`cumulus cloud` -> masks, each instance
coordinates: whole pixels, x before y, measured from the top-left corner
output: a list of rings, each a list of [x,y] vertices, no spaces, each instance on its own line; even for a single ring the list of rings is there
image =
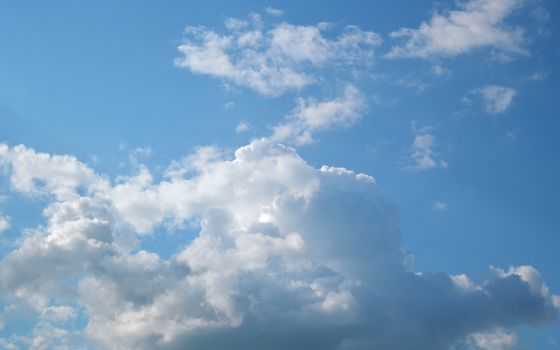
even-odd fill
[[[464,275],[411,271],[402,247],[397,211],[382,195],[373,177],[342,168],[326,166],[316,169],[299,157],[295,150],[263,138],[240,148],[231,156],[217,148],[205,147],[171,164],[164,178],[156,182],[146,167],[138,167],[138,175],[112,180],[100,175],[73,157],[42,154],[23,146],[11,148],[2,144],[0,156],[16,193],[46,193],[45,223],[24,234],[13,249],[0,262],[0,296],[7,307],[0,316],[6,322],[22,312],[35,317],[36,325],[30,333],[2,339],[0,345],[27,348],[49,348],[160,349],[264,349],[444,349],[474,342],[480,346],[491,346],[503,331],[507,336],[518,325],[539,325],[556,319],[560,308],[560,297],[552,295],[537,270],[529,266],[491,269],[487,278],[475,281]],[[159,235],[157,228],[171,228],[186,223],[200,227],[195,238],[184,237],[183,244],[168,259],[139,247],[144,234]],[[18,178],[28,171],[42,180],[22,186]],[[85,329],[68,327],[78,316],[87,319]],[[63,179],[75,179],[70,185]]]
[[[430,20],[422,23],[417,29],[403,28],[389,34],[394,38],[403,38],[407,40],[401,45],[393,46],[387,55],[391,58],[399,58],[416,57],[421,58],[444,57],[451,57],[470,52],[477,49],[490,48],[498,51],[502,54],[527,54],[524,44],[526,40],[523,29],[506,25],[505,20],[524,4],[525,0],[471,0],[467,2],[459,2],[459,9],[445,12],[434,12]]]
[[[494,115],[502,113],[506,111],[511,105],[513,101],[513,98],[517,95],[517,91],[514,89],[509,87],[494,85],[488,85],[474,91],[475,94],[479,94],[481,96],[484,106],[485,111],[489,114]]]
[[[93,191],[107,185],[105,179],[96,175],[93,170],[73,157],[67,156],[50,155],[45,153],[37,153],[33,150],[20,145],[11,150],[4,144],[0,144],[0,167],[5,167],[9,170],[11,186],[17,191],[31,195],[51,195],[60,200],[69,199],[77,196],[80,190]]]
[[[360,65],[370,65],[374,56],[374,50],[382,41],[376,33],[362,30],[355,26],[347,26],[335,37],[326,34],[328,26],[323,24],[303,26],[284,22],[267,27],[259,15],[252,14],[248,20],[230,19],[226,20],[226,33],[219,33],[203,27],[188,27],[185,31],[185,39],[178,49],[182,56],[175,60],[175,66],[200,74],[209,75],[240,86],[248,87],[263,95],[276,96],[290,90],[299,90],[308,85],[317,82],[319,71],[323,68],[334,65],[338,68],[348,67],[355,69]]]
[[[285,122],[278,125],[274,128],[271,139],[275,141],[288,142],[298,145],[308,144],[313,142],[313,133],[319,131],[324,131],[334,127],[347,127],[353,124],[362,117],[362,113],[366,107],[365,96],[354,86],[347,84],[344,89],[340,97],[319,101],[312,98],[306,99],[300,98],[296,100],[297,106],[287,118]]]

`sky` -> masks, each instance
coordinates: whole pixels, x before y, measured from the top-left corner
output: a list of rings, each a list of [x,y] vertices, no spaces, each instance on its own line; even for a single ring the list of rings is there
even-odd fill
[[[363,1],[74,1],[0,2],[0,349],[384,349],[487,350],[560,349],[560,248],[559,183],[560,76],[559,3],[553,0]]]

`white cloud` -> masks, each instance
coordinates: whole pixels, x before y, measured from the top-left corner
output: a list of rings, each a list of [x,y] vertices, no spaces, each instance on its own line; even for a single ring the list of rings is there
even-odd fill
[[[505,350],[512,349],[517,343],[517,335],[514,333],[506,331],[502,329],[496,329],[495,331],[484,333],[476,333],[472,335],[473,339],[475,343],[480,349],[485,350]]]
[[[43,186],[49,199],[44,212],[46,222],[20,238],[14,249],[0,261],[0,297],[7,306],[0,316],[6,323],[24,311],[37,322],[31,333],[1,340],[0,344],[21,344],[20,348],[63,347],[77,349],[91,342],[97,347],[109,349],[169,349],[204,348],[273,349],[355,349],[370,348],[411,349],[446,349],[457,342],[479,339],[479,344],[489,344],[487,334],[499,328],[521,325],[540,325],[558,316],[558,297],[551,294],[536,270],[529,266],[496,269],[486,280],[474,281],[465,276],[451,276],[441,273],[414,273],[409,266],[410,255],[402,252],[397,210],[382,196],[372,176],[337,167],[312,168],[292,149],[262,138],[238,149],[233,157],[218,149],[207,146],[172,164],[163,179],[156,182],[146,167],[139,167],[137,175],[109,181],[72,157],[46,155],[21,146],[13,148],[2,146],[1,158],[11,174],[41,170],[44,182],[57,184],[72,175],[49,168],[70,168],[78,174],[93,174],[92,184],[103,182],[105,186],[90,186],[87,191],[60,197],[58,186]],[[201,231],[192,239],[187,237],[168,259],[139,247],[143,235],[151,232],[155,239],[161,238],[159,230],[184,224],[199,225]],[[88,321],[85,329],[71,329],[72,321],[80,316]],[[29,162],[19,162],[18,154],[27,154]],[[23,185],[13,190],[26,193],[30,190]]]
[[[352,85],[346,85],[341,95],[333,99],[329,99],[321,101],[314,99],[305,99],[301,98],[297,100],[297,106],[287,118],[285,122],[280,124],[275,127],[271,139],[278,142],[286,142],[298,145],[303,145],[313,142],[313,133],[319,131],[324,131],[334,127],[347,127],[353,124],[361,118],[362,114],[366,107],[365,98],[361,92]]]
[[[276,96],[290,90],[298,90],[317,81],[316,74],[324,67],[335,64],[339,68],[346,66],[356,69],[356,65],[368,65],[372,63],[375,48],[382,42],[376,33],[362,30],[354,26],[346,26],[336,38],[330,38],[324,34],[325,29],[323,25],[300,26],[284,22],[266,28],[259,15],[252,15],[249,21],[230,19],[226,21],[227,32],[223,34],[201,27],[187,27],[185,40],[178,48],[182,56],[175,60],[176,66],[187,69],[195,73],[209,75],[242,86],[248,87],[264,95]]]
[[[265,11],[270,15],[278,17],[282,16],[284,13],[284,11],[279,9],[274,8],[269,6],[265,8]]]
[[[251,124],[245,121],[240,121],[242,122],[239,122],[235,129],[236,133],[243,133],[249,131],[251,128]]]
[[[511,106],[513,99],[517,94],[517,91],[512,88],[503,86],[493,85],[488,85],[475,91],[477,93],[481,96],[484,104],[485,111],[489,114],[496,115],[504,112]]]
[[[411,124],[412,132],[415,134],[412,146],[410,148],[409,159],[411,163],[405,168],[415,171],[422,171],[440,167],[444,169],[448,167],[448,163],[446,161],[437,159],[438,153],[433,149],[437,146],[436,139],[432,132],[434,127],[428,125],[419,128],[414,120]]]
[[[435,137],[430,134],[426,134],[422,135],[416,135],[414,139],[411,153],[410,157],[414,162],[413,168],[417,170],[425,170],[437,167],[437,163],[433,158],[433,148],[435,144]]]
[[[446,76],[450,76],[451,75],[451,71],[447,68],[438,64],[434,65],[433,65],[430,72],[434,75],[438,77]]]
[[[10,185],[17,191],[31,195],[41,195],[50,194],[61,200],[73,198],[79,195],[80,191],[90,192],[104,188],[108,185],[104,178],[97,176],[92,169],[71,156],[62,156],[39,153],[22,145],[17,146],[10,150],[5,144],[0,144],[0,165],[10,169]]]
[[[504,22],[513,12],[524,4],[524,0],[472,0],[460,3],[460,8],[443,13],[434,12],[430,20],[421,24],[418,29],[403,28],[390,34],[392,38],[405,38],[406,42],[400,46],[393,46],[387,56],[391,58],[400,58],[411,57],[428,58],[444,56],[449,57],[467,53],[480,48],[489,48],[500,51],[504,54],[527,54],[527,50],[523,46],[526,40],[522,28],[508,26]]]
[[[2,232],[10,228],[10,221],[9,217],[4,217],[0,216],[0,232]]]

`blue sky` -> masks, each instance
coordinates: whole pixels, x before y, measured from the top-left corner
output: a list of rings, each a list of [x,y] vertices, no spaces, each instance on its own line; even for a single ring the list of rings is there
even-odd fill
[[[558,199],[560,195],[558,65],[560,56],[557,2],[534,0],[473,0],[469,1],[313,2],[210,1],[198,4],[176,1],[20,2],[0,5],[0,168],[1,301],[0,347],[46,349],[223,348],[224,344],[271,347],[271,339],[294,333],[289,324],[303,325],[290,347],[308,345],[328,349],[357,349],[380,346],[409,350],[414,343],[437,349],[556,349],[560,340],[560,329],[556,321],[560,302]],[[439,315],[443,297],[455,313]],[[502,310],[483,311],[506,300],[513,303]],[[107,303],[95,301],[95,290],[105,290]],[[451,321],[447,329],[433,320],[436,314]],[[165,295],[173,295],[183,303],[161,302]],[[278,310],[284,305],[295,310],[289,317]],[[257,340],[247,343],[247,335],[255,332]],[[496,299],[479,301],[480,293]],[[165,314],[163,303],[176,311]]]

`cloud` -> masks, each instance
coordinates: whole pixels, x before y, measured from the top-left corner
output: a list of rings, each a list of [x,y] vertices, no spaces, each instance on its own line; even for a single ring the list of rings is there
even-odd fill
[[[471,0],[460,4],[458,10],[453,10],[442,13],[434,12],[430,20],[421,24],[418,29],[402,28],[389,35],[394,38],[403,38],[407,40],[403,45],[393,46],[387,55],[390,58],[408,58],[415,57],[419,58],[450,57],[468,53],[474,50],[485,48],[491,48],[506,55],[515,54],[529,54],[524,47],[526,41],[523,29],[509,26],[503,22],[526,2],[522,0]]]
[[[449,76],[451,75],[451,71],[447,68],[437,64],[435,65],[433,65],[430,72],[435,76],[440,77],[445,76]]]
[[[23,312],[37,321],[31,333],[1,339],[0,344],[17,344],[24,348],[58,346],[73,348],[140,349],[229,348],[250,349],[444,349],[473,341],[490,345],[488,334],[500,329],[509,335],[516,326],[536,326],[557,319],[560,306],[560,297],[552,295],[537,270],[529,266],[491,269],[487,277],[476,281],[462,275],[410,271],[409,256],[403,253],[397,210],[381,194],[373,177],[342,168],[325,166],[317,169],[305,162],[293,149],[263,138],[237,149],[232,157],[215,147],[204,147],[172,164],[161,181],[155,181],[146,167],[139,167],[137,175],[110,180],[72,157],[49,155],[21,146],[11,148],[2,144],[0,156],[10,178],[16,174],[25,178],[38,176],[44,184],[20,185],[20,181],[12,181],[13,192],[46,192],[45,223],[29,231],[0,262],[0,296],[6,306],[0,316],[7,323]],[[139,244],[147,233],[160,240],[161,231],[187,224],[200,228],[194,238],[186,236],[176,252],[165,258]],[[71,321],[78,317],[87,321],[84,329]],[[69,186],[64,179],[76,179]]]
[[[435,201],[432,207],[434,211],[443,211],[447,210],[447,204],[443,202],[439,201]]]
[[[284,122],[274,127],[271,139],[278,142],[286,142],[298,145],[308,144],[313,142],[313,132],[325,131],[334,127],[347,127],[353,124],[361,118],[362,114],[366,107],[365,98],[361,92],[352,85],[348,84],[344,88],[341,96],[332,99],[328,99],[321,101],[311,98],[307,99],[300,98],[296,100],[296,107]]]
[[[0,216],[0,232],[2,232],[10,228],[10,221],[9,217],[4,217]]]
[[[348,67],[355,68],[373,63],[374,49],[382,42],[376,33],[362,30],[355,26],[347,26],[334,38],[327,37],[325,26],[320,24],[307,26],[295,25],[285,22],[266,27],[259,15],[251,14],[249,21],[229,18],[226,22],[226,32],[222,34],[202,27],[188,27],[185,31],[185,39],[178,49],[182,56],[175,60],[175,65],[195,73],[213,76],[229,83],[250,88],[263,95],[277,96],[291,90],[300,90],[306,86],[317,82],[319,72],[326,67],[335,65],[338,69]]]
[[[529,76],[529,77],[524,78],[524,80],[535,81],[543,81],[547,79],[550,75],[550,73],[549,72],[541,71],[537,71]]]
[[[477,93],[481,96],[484,104],[485,111],[489,114],[496,115],[504,112],[511,106],[513,99],[517,94],[517,91],[512,88],[503,86],[493,85],[488,85],[475,91]]]
[[[279,9],[274,8],[269,6],[270,7],[266,7],[265,10],[267,14],[278,17],[282,16],[284,13],[284,11]]]
[[[483,350],[505,350],[513,348],[517,342],[517,335],[514,333],[505,331],[502,329],[498,329],[492,332],[482,333],[476,333],[472,335],[473,340],[478,347]]]
[[[242,122],[239,122],[235,129],[236,133],[243,133],[249,131],[251,128],[251,124],[245,121],[240,121]]]
[[[415,171],[423,171],[439,167],[443,168],[447,168],[448,164],[446,161],[437,159],[438,154],[434,150],[437,144],[436,139],[432,132],[434,127],[428,126],[418,127],[416,122],[414,120],[411,124],[411,128],[414,134],[414,138],[413,143],[410,149],[409,157],[410,163],[406,168],[407,169]]]
[[[93,170],[73,157],[66,155],[62,156],[39,153],[22,145],[16,146],[11,150],[4,144],[0,144],[0,167],[4,167],[10,170],[10,184],[16,190],[23,193],[36,196],[51,195],[60,200],[69,199],[78,196],[80,190],[91,191],[97,190],[108,185],[104,178],[97,176]]]

